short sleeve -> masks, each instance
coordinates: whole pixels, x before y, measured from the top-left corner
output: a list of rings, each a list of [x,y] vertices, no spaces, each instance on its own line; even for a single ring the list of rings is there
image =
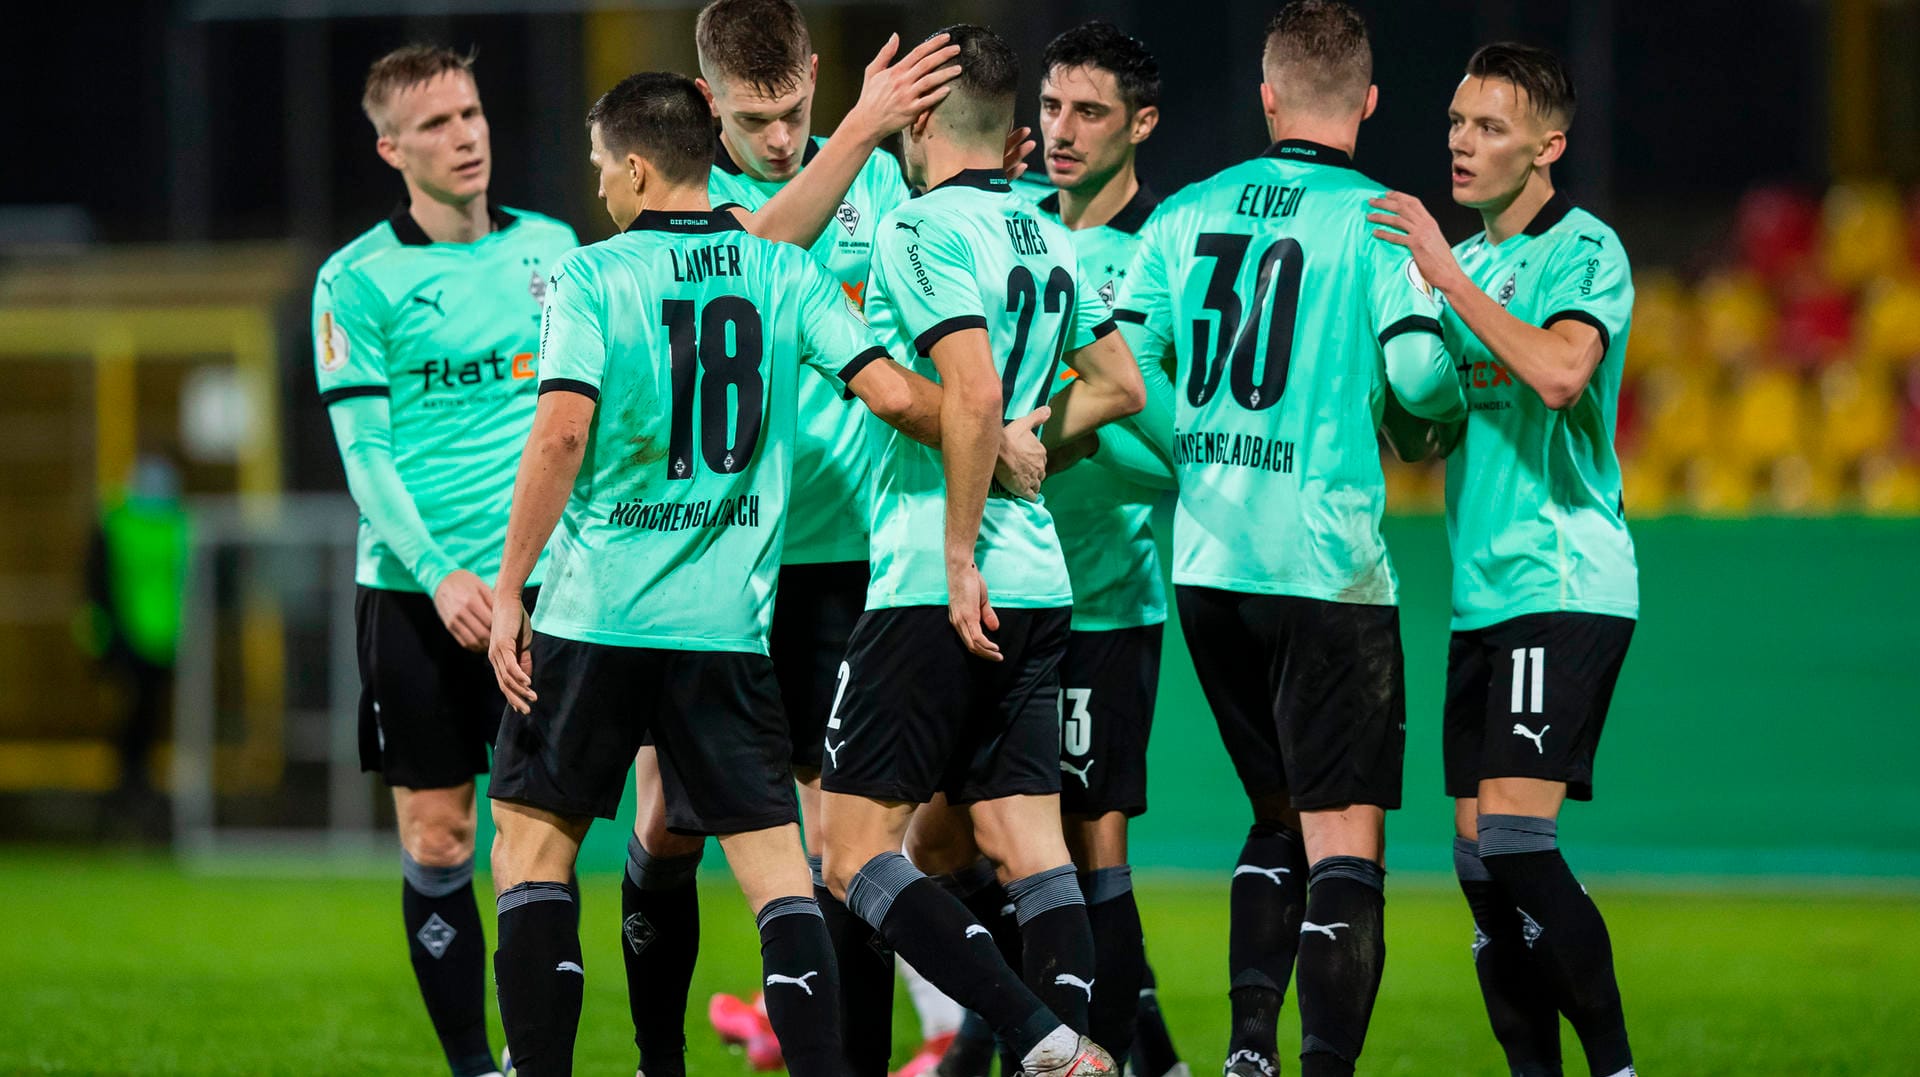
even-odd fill
[[[1107,304],[1098,293],[1097,286],[1091,284],[1085,273],[1077,267],[1076,280],[1076,300],[1073,326],[1068,343],[1068,350],[1073,351],[1087,346],[1116,329],[1115,320]]]
[[[324,268],[315,291],[314,326],[316,377],[321,403],[329,406],[337,401],[366,396],[385,396],[389,394],[388,361],[382,296],[362,274],[349,270],[334,272],[330,277]]]
[[[599,284],[587,260],[576,255],[563,259],[549,280],[543,311],[538,368],[541,379],[539,392],[571,391],[597,400],[606,365],[606,345],[601,311],[604,304]]]
[[[1612,341],[1626,332],[1631,316],[1634,295],[1630,265],[1617,237],[1604,230],[1577,232],[1549,267],[1543,300],[1535,309],[1547,312],[1540,325],[1547,328],[1564,319],[1589,324],[1600,333],[1603,353],[1610,349]]]
[[[795,248],[793,276],[801,286],[800,311],[803,344],[801,360],[825,376],[844,392],[848,383],[869,364],[889,354],[879,343],[844,288],[818,264]]]
[[[1369,304],[1375,336],[1381,347],[1404,333],[1419,332],[1441,336],[1440,306],[1435,291],[1403,248],[1369,236],[1362,240],[1369,248]]]
[[[1141,239],[1116,302],[1113,317],[1121,324],[1129,327],[1126,338],[1143,364],[1160,361],[1173,351],[1173,308],[1165,246],[1169,229],[1164,215],[1156,213],[1143,228]]]
[[[987,318],[969,246],[951,224],[939,216],[917,214],[910,207],[883,219],[874,248],[874,273],[885,280],[889,297],[899,314],[901,335],[912,342],[917,355],[928,356],[936,342],[957,331],[987,328]]]

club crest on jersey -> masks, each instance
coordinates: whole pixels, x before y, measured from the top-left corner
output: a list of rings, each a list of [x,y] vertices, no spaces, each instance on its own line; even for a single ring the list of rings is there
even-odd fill
[[[1114,280],[1108,280],[1097,289],[1098,295],[1109,309],[1113,307],[1117,294],[1117,289]]]
[[[541,272],[539,267],[536,265],[532,268],[528,286],[529,294],[536,303],[544,303],[548,289],[548,280]]]
[[[320,369],[329,373],[336,372],[346,366],[349,356],[349,341],[343,329],[335,321],[330,311],[322,313],[316,341]]]
[[[1496,296],[1498,302],[1504,309],[1508,306],[1516,294],[1517,288],[1517,272],[1509,275],[1501,286]]]
[[[850,237],[854,235],[860,221],[860,215],[857,209],[848,201],[843,200],[835,214],[835,218],[846,230]]]

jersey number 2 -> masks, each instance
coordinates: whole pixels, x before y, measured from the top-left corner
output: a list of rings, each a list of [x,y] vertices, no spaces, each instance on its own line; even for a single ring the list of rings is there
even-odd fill
[[[1042,295],[1033,272],[1024,265],[1016,265],[1010,273],[1007,284],[1008,312],[1017,315],[1014,341],[1003,375],[1003,404],[1011,409],[1019,371],[1025,358],[1035,317],[1041,306],[1049,314],[1067,313],[1050,351],[1050,361],[1036,397],[1028,410],[1037,409],[1050,399],[1056,371],[1063,352],[1075,298],[1075,284],[1072,274],[1056,265],[1049,276]],[[1009,423],[1025,410],[1004,416]]]
[[[661,321],[668,331],[672,390],[672,411],[668,465],[669,479],[684,480],[693,478],[694,400],[698,386],[701,455],[710,470],[722,474],[743,471],[752,459],[760,434],[764,404],[764,384],[760,368],[763,355],[762,321],[758,310],[743,296],[719,296],[697,312],[691,300],[663,300]]]
[[[1232,396],[1243,408],[1258,411],[1278,404],[1288,379],[1305,255],[1296,239],[1282,237],[1271,244],[1259,258],[1250,317],[1243,326],[1244,310],[1235,286],[1253,238],[1248,235],[1205,233],[1197,238],[1195,255],[1216,260],[1202,304],[1217,315],[1218,325],[1210,341],[1207,322],[1197,319],[1193,323],[1193,357],[1186,388],[1189,403],[1199,408],[1214,396],[1225,366]],[[1255,359],[1262,311],[1267,312],[1267,339],[1263,362],[1256,382]]]

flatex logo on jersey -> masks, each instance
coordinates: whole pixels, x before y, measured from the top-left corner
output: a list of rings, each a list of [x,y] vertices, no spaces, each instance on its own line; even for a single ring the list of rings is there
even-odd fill
[[[1513,401],[1505,398],[1518,384],[1507,365],[1494,359],[1458,363],[1455,368],[1464,389],[1469,390],[1469,411],[1507,410],[1514,406]],[[1489,399],[1486,394],[1500,390],[1499,395]],[[1474,396],[1474,390],[1481,391],[1479,396]]]
[[[491,350],[487,357],[462,361],[453,359],[430,359],[404,373],[421,378],[421,391],[428,396],[423,407],[464,407],[469,403],[468,394],[476,387],[492,386],[504,382],[531,381],[536,375],[534,352],[523,352],[505,356]]]

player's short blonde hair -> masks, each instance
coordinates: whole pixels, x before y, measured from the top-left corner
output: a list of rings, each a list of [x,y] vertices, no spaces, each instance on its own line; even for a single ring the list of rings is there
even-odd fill
[[[1343,0],[1295,0],[1284,7],[1268,24],[1263,59],[1263,73],[1267,82],[1289,106],[1315,112],[1355,110],[1365,103],[1372,73],[1372,55],[1365,23],[1357,10]]]
[[[430,81],[448,72],[458,71],[471,76],[475,56],[474,52],[460,53],[441,45],[412,44],[394,50],[380,57],[369,68],[361,102],[363,111],[381,134],[390,132],[385,120],[386,106],[398,92]]]

